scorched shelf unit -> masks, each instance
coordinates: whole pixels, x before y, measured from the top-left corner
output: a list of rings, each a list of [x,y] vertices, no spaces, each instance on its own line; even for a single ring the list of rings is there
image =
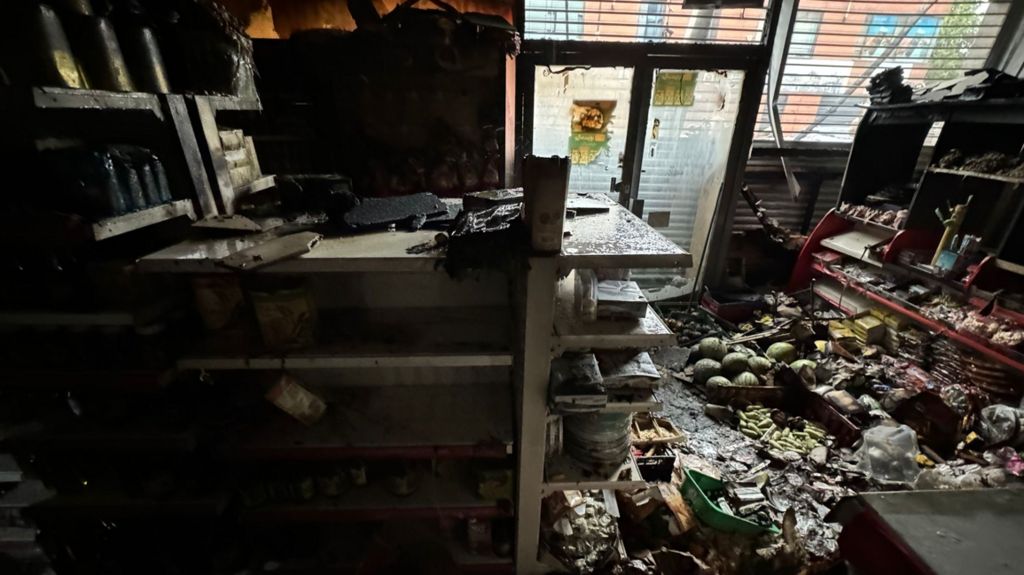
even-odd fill
[[[517,573],[538,573],[551,571],[551,566],[542,562],[539,554],[541,510],[541,498],[555,491],[578,489],[632,489],[645,485],[631,456],[619,469],[600,476],[583,469],[563,455],[546,458],[546,425],[549,415],[548,385],[551,359],[565,351],[640,349],[676,344],[676,338],[653,309],[649,307],[646,318],[638,323],[582,322],[573,317],[572,278],[560,282],[559,278],[577,269],[688,268],[692,263],[692,256],[620,205],[606,199],[609,212],[581,215],[566,221],[566,234],[560,253],[531,256],[524,274],[517,307],[521,327],[516,352],[522,354],[518,382],[521,408],[519,434],[516,553]],[[652,397],[651,403],[641,402],[632,405],[611,401],[604,411],[641,411],[660,407]]]

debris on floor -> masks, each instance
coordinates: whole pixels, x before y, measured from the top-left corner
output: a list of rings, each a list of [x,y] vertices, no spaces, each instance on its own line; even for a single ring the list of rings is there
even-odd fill
[[[1000,396],[985,392],[985,382],[962,376],[951,382],[926,370],[943,369],[933,343],[944,340],[883,309],[846,319],[785,294],[768,294],[760,302],[744,301],[746,316],[726,320],[703,307],[661,310],[681,345],[652,352],[650,357],[664,376],[657,394],[664,408],[660,414],[635,414],[632,425],[632,453],[648,487],[617,492],[619,552],[611,530],[593,529],[600,546],[579,542],[574,563],[567,562],[566,543],[548,550],[574,572],[592,569],[613,573],[821,573],[841,565],[838,542],[841,526],[826,518],[842,499],[864,492],[917,489],[950,490],[1024,486],[1020,426],[1023,413],[1017,404],[996,404]],[[601,497],[583,495],[574,504],[576,522],[598,522]]]

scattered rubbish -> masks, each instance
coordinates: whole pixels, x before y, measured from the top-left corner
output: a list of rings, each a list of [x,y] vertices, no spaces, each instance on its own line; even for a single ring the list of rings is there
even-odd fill
[[[997,404],[983,408],[980,413],[978,427],[979,434],[990,446],[1008,444],[1012,446],[1024,446],[1024,429],[1021,428],[1024,421],[1024,411],[1007,405]]]
[[[427,217],[447,213],[447,209],[442,201],[435,195],[431,193],[424,192],[415,194],[382,198],[364,198],[354,207],[345,213],[343,219],[344,223],[355,228],[378,228],[393,224],[403,225],[415,230],[423,225]]]
[[[650,356],[647,352],[602,352],[595,357],[599,366],[603,384],[608,389],[632,388],[637,389],[650,389],[658,386],[661,380],[661,376]]]
[[[549,392],[555,410],[562,413],[573,413],[596,412],[607,405],[608,396],[595,354],[567,354],[551,361]]]
[[[865,431],[863,435],[863,444],[856,454],[859,468],[875,480],[884,483],[911,485],[916,481],[921,471],[915,459],[919,452],[916,432],[906,425],[893,426],[881,425]]]
[[[301,232],[273,238],[254,246],[233,253],[219,260],[219,264],[237,271],[250,271],[312,251],[322,239],[323,235],[313,232]]]
[[[882,70],[871,77],[867,90],[873,105],[880,105],[910,102],[913,96],[913,88],[904,83],[904,71],[900,65]]]
[[[626,281],[605,280],[597,282],[596,303],[596,315],[598,319],[641,319],[646,317],[648,305],[646,298],[636,282]]]
[[[280,379],[266,394],[266,399],[305,425],[310,426],[319,421],[326,411],[326,405],[323,400],[303,387],[294,377],[287,373],[281,375]]]
[[[462,204],[464,209],[470,211],[487,209],[498,205],[517,204],[522,203],[523,199],[523,188],[490,190],[475,192],[471,192],[464,195],[462,199]]]
[[[446,256],[443,265],[450,275],[457,277],[471,270],[494,269],[510,269],[518,263],[517,257],[521,249],[524,227],[521,218],[523,206],[521,203],[495,206],[484,210],[463,210],[449,228]]]
[[[550,496],[544,501],[545,521],[541,529],[548,552],[572,572],[582,574],[595,572],[618,554],[620,545],[617,519],[610,511],[615,503],[612,492],[560,492]]]

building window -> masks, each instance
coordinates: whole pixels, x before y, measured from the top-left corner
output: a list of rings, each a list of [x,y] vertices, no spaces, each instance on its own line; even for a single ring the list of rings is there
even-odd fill
[[[801,11],[797,19],[794,23],[793,31],[790,42],[789,55],[799,57],[809,57],[813,55],[814,47],[820,27],[822,18],[822,13],[818,11]]]
[[[645,6],[640,19],[640,25],[638,29],[638,38],[641,42],[646,41],[656,41],[659,39],[667,39],[670,34],[670,30],[665,27],[665,15],[667,5],[663,2],[648,2]]]
[[[935,38],[939,29],[939,18],[934,16],[904,16],[875,14],[868,17],[862,53],[863,57],[926,58],[935,44]]]
[[[893,15],[869,15],[867,22],[867,27],[864,42],[864,47],[862,51],[862,55],[868,57],[878,57],[883,55],[886,49],[892,45],[896,37],[897,25],[899,16]]]

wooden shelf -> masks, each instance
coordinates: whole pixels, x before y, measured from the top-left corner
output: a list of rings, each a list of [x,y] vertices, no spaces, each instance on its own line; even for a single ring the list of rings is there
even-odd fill
[[[512,557],[500,557],[491,552],[476,554],[472,553],[461,543],[450,540],[447,544],[449,553],[453,562],[459,567],[459,571],[463,573],[515,573]]]
[[[11,455],[6,453],[0,453],[0,483],[16,483],[22,481],[23,477],[23,473],[20,467]]]
[[[191,200],[179,200],[173,202],[114,217],[104,219],[92,224],[91,227],[93,238],[98,241],[117,236],[146,227],[181,217],[186,217],[193,221],[197,219]]]
[[[262,111],[262,106],[258,97],[247,97],[220,95],[196,96],[202,97],[208,100],[212,108],[217,111]]]
[[[375,310],[371,315],[365,310],[322,315],[318,323],[320,327],[319,343],[309,348],[290,352],[267,352],[256,335],[248,332],[242,337],[213,333],[205,343],[178,361],[178,369],[234,370],[366,368],[383,367],[488,367],[512,365],[510,312],[507,308],[400,308]]]
[[[336,498],[318,497],[306,502],[271,504],[241,511],[241,521],[251,523],[315,522],[362,521],[379,521],[409,519],[464,518],[490,518],[507,517],[511,515],[507,507],[496,501],[483,500],[474,492],[475,486],[464,477],[449,478],[435,477],[425,470],[419,480],[418,488],[410,495],[398,496],[388,492],[381,479],[363,487],[354,487]]]
[[[692,256],[632,213],[605,197],[609,207],[609,212],[581,215],[566,221],[564,230],[570,234],[564,238],[560,257],[560,266],[563,271],[578,268],[689,268],[692,264]]]
[[[89,327],[134,326],[134,319],[132,313],[124,311],[74,312],[69,312],[21,310],[6,310],[0,312],[0,325],[8,326]]]
[[[951,175],[961,177],[996,181],[1018,185],[1024,183],[1024,178],[1006,176],[961,170],[935,167],[929,167],[927,171],[933,173]]]
[[[65,368],[67,369],[7,370],[0,376],[0,387],[14,387],[39,390],[93,389],[114,390],[128,392],[152,392],[163,388],[173,380],[175,373],[173,369],[157,370],[98,370]]]
[[[243,429],[225,444],[223,451],[228,457],[264,460],[335,460],[345,458],[376,459],[492,458],[505,459],[511,452],[514,435],[511,389],[502,385],[442,385],[438,386],[365,386],[344,388],[332,394],[332,401],[324,418],[309,428],[283,415],[257,429]]]
[[[64,110],[121,111],[136,111],[147,112],[162,118],[163,110],[159,95],[151,93],[137,92],[117,92],[89,89],[74,89],[51,87],[33,87],[31,91],[31,105],[37,109]]]
[[[663,410],[663,404],[654,391],[639,391],[632,398],[621,396],[612,397],[607,404],[600,412],[609,413],[657,412]]]
[[[260,268],[256,273],[326,273],[349,272],[435,272],[443,258],[443,251],[420,254],[409,254],[407,249],[431,241],[438,233],[429,229],[410,232],[376,232],[350,236],[326,237],[309,253]],[[232,271],[219,265],[218,260],[232,253],[257,245],[277,235],[276,231],[246,236],[200,240],[188,240],[143,257],[138,263],[141,271],[172,273],[228,273]]]
[[[619,349],[644,349],[674,345],[678,342],[676,334],[666,326],[653,308],[649,306],[645,318],[637,321],[624,321],[602,320],[591,322],[584,322],[579,320],[556,316],[554,341],[557,349],[564,350]]]
[[[557,491],[572,490],[600,490],[604,489],[619,490],[637,489],[646,486],[647,482],[643,480],[632,454],[622,465],[604,474],[597,474],[581,466],[570,457],[564,454],[548,457],[545,466],[545,481],[542,486],[542,495],[547,495]]]
[[[862,228],[853,230],[824,239],[820,242],[821,246],[877,267],[882,267],[882,261],[872,252],[871,248],[891,241],[896,232],[892,230],[886,230]]]
[[[677,336],[663,321],[654,309],[648,305],[646,316],[640,320],[600,320],[588,322],[577,317],[574,301],[574,277],[571,273],[567,278],[559,282],[555,308],[554,325],[554,346],[560,350],[621,349],[641,349],[677,345]]]
[[[133,424],[126,424],[117,428],[92,427],[85,425],[64,425],[37,433],[13,438],[16,445],[25,445],[34,450],[47,451],[104,454],[157,454],[161,455],[186,454],[193,452],[197,447],[200,430],[198,426],[190,426],[179,429],[168,429],[168,423],[146,421]]]
[[[58,495],[33,507],[34,512],[51,515],[114,518],[192,517],[214,517],[223,513],[229,503],[229,496],[225,493],[214,493],[204,496],[190,496],[186,497],[174,496],[158,499],[139,497],[132,497],[120,492],[97,492],[78,495]]]
[[[849,289],[879,305],[888,309],[904,315],[942,337],[946,337],[963,346],[976,351],[992,360],[1024,374],[1024,358],[1014,357],[971,335],[959,333],[953,328],[934,319],[929,318],[899,302],[895,301],[862,286],[840,272],[832,270],[816,265],[811,268],[817,273],[833,279],[842,285],[847,285]]]
[[[0,495],[0,510],[19,510],[34,506],[48,500],[54,496],[55,492],[46,487],[41,481],[34,479],[30,479],[21,482],[11,489]]]
[[[999,269],[1020,275],[1024,276],[1024,265],[1017,264],[1006,260],[1000,259],[995,259],[995,266]]]
[[[236,197],[248,195],[269,189],[276,186],[276,176],[272,175],[265,175],[267,176],[262,176],[247,184],[235,188]]]
[[[872,227],[895,234],[900,231],[900,229],[887,225],[842,213],[837,210],[835,213],[840,217],[850,222]]]

